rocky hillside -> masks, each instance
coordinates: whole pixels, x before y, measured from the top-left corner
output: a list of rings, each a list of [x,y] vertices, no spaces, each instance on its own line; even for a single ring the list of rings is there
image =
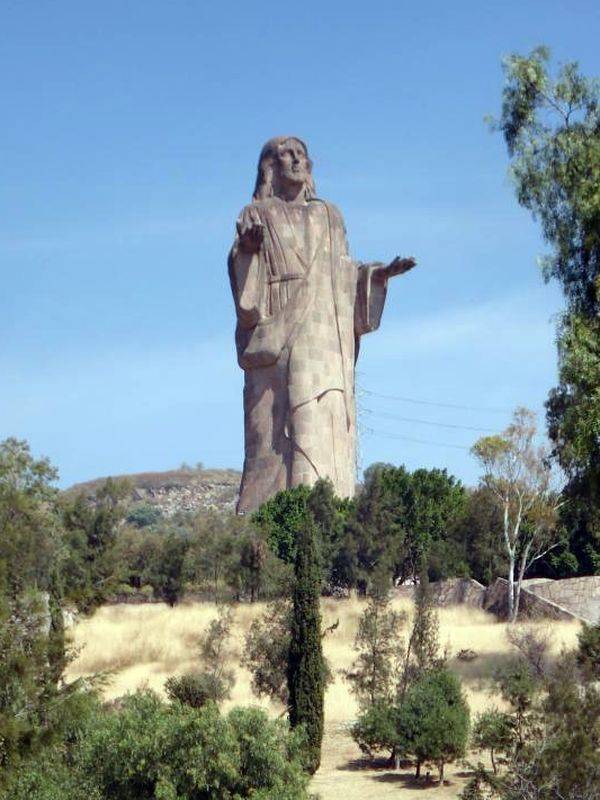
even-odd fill
[[[131,505],[149,504],[158,507],[163,514],[168,516],[180,511],[193,511],[209,509],[226,510],[235,508],[241,476],[240,472],[233,470],[183,468],[164,472],[153,472],[116,476],[111,476],[116,479],[127,479],[131,485]],[[91,497],[107,478],[99,478],[88,482],[77,484],[66,491],[70,493],[83,492]]]

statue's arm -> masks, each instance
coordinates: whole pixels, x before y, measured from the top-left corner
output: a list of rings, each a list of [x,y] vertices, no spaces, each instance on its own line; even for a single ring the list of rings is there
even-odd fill
[[[376,266],[373,275],[373,279],[379,281],[386,281],[391,278],[409,271],[416,266],[416,260],[412,257],[404,258],[397,255],[388,265],[383,264],[371,265],[368,266]]]
[[[264,228],[257,210],[254,206],[247,206],[242,211],[236,223],[236,235],[228,259],[229,276],[239,324],[245,328],[252,328],[260,320],[265,302],[265,286],[264,263],[260,255]]]
[[[397,257],[387,265],[381,262],[362,263],[358,265],[357,278],[357,287],[355,303],[355,335],[358,337],[375,330],[379,327],[386,297],[388,280],[396,275],[402,274],[413,268],[417,262],[412,258],[403,258]]]

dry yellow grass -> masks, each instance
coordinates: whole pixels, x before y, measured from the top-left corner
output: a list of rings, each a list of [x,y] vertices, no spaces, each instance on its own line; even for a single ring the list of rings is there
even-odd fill
[[[104,693],[110,699],[145,685],[161,693],[167,677],[186,671],[194,665],[199,634],[216,615],[215,605],[208,603],[193,603],[171,608],[160,604],[108,606],[100,609],[93,617],[80,621],[72,631],[73,641],[80,654],[69,670],[71,678],[104,671],[112,673]],[[360,753],[348,735],[347,727],[356,715],[356,703],[342,674],[352,663],[355,656],[353,643],[364,602],[355,598],[341,601],[325,599],[322,604],[324,626],[340,620],[339,628],[325,639],[325,652],[333,668],[335,679],[327,691],[325,708],[326,724],[322,766],[313,781],[313,790],[326,800],[343,796],[345,800],[374,800],[394,795],[410,800],[414,798],[455,798],[466,778],[459,764],[447,771],[450,785],[440,788],[415,787],[408,772],[395,772],[385,768],[375,769],[361,760]],[[509,658],[512,651],[506,636],[506,627],[486,612],[464,606],[440,609],[440,641],[449,650],[451,667],[461,675],[473,714],[500,702],[490,694],[491,676],[496,667]],[[262,604],[236,606],[230,657],[237,677],[231,699],[224,708],[241,704],[261,705],[274,715],[281,714],[281,706],[255,698],[251,691],[249,674],[239,663],[245,634],[251,623],[265,609]],[[552,651],[557,654],[564,647],[574,647],[579,626],[569,622],[529,623],[528,627],[550,629],[552,637]],[[456,653],[467,648],[475,650],[479,657],[470,662],[456,660]],[[397,600],[392,605],[411,614],[411,603]]]

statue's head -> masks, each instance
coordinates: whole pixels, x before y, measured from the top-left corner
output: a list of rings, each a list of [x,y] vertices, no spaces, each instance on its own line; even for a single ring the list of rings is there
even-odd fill
[[[253,196],[254,200],[263,200],[274,196],[278,196],[283,185],[297,184],[304,187],[305,200],[315,197],[315,188],[312,176],[312,163],[308,155],[307,147],[303,141],[294,136],[283,136],[270,139],[263,147],[259,158],[257,179]]]

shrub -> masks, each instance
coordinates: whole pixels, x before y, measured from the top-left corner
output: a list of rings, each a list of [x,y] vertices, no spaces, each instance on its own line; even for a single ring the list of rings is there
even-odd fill
[[[417,765],[417,777],[420,773],[420,766],[423,762],[430,761],[437,764],[439,771],[439,782],[443,782],[444,764],[464,756],[468,738],[470,717],[468,706],[463,694],[459,678],[446,668],[436,668],[425,674],[409,688],[398,710],[397,722],[398,746],[400,751],[415,758]]]
[[[591,677],[596,680],[600,680],[600,622],[593,625],[589,625],[584,623],[578,637],[577,661],[582,670]]]
[[[509,715],[496,709],[481,713],[476,719],[473,730],[473,746],[480,750],[489,750],[494,774],[498,773],[495,757],[497,752],[506,753],[510,751],[514,742],[515,734],[514,722]]]
[[[220,703],[230,695],[230,688],[223,679],[211,673],[195,670],[182,675],[169,678],[165,683],[165,692],[170,700],[179,702],[194,708],[200,708],[209,702]]]
[[[78,763],[85,773],[93,776],[102,796],[117,800],[139,800],[144,797],[162,800],[228,800],[233,797],[266,800],[306,800],[307,777],[302,770],[300,742],[296,735],[290,735],[285,723],[272,721],[259,709],[237,709],[223,717],[212,702],[198,710],[180,704],[166,705],[152,692],[143,692],[125,698],[120,712],[100,714],[79,748]]]
[[[498,671],[495,677],[502,697],[512,708],[517,749],[522,747],[527,737],[527,731],[530,721],[530,716],[536,696],[541,688],[541,684],[534,676],[530,667],[523,659],[518,659],[503,669]]]
[[[269,604],[263,615],[253,621],[245,638],[245,646],[241,663],[251,672],[251,688],[257,697],[268,697],[288,704],[287,665],[290,644],[291,608],[289,601],[282,600]]]
[[[130,524],[138,528],[144,528],[156,524],[163,516],[161,509],[158,507],[149,503],[144,503],[130,510],[125,520]]]
[[[352,727],[351,732],[352,737],[361,750],[372,759],[376,753],[389,751],[390,757],[394,757],[398,738],[396,726],[396,717],[397,709],[393,706],[386,702],[377,702],[362,712]]]
[[[19,769],[9,775],[5,787],[0,790],[0,800],[104,800],[98,788],[90,777],[83,774],[81,770],[65,763],[63,751],[57,747],[50,747],[35,757],[21,764]]]

